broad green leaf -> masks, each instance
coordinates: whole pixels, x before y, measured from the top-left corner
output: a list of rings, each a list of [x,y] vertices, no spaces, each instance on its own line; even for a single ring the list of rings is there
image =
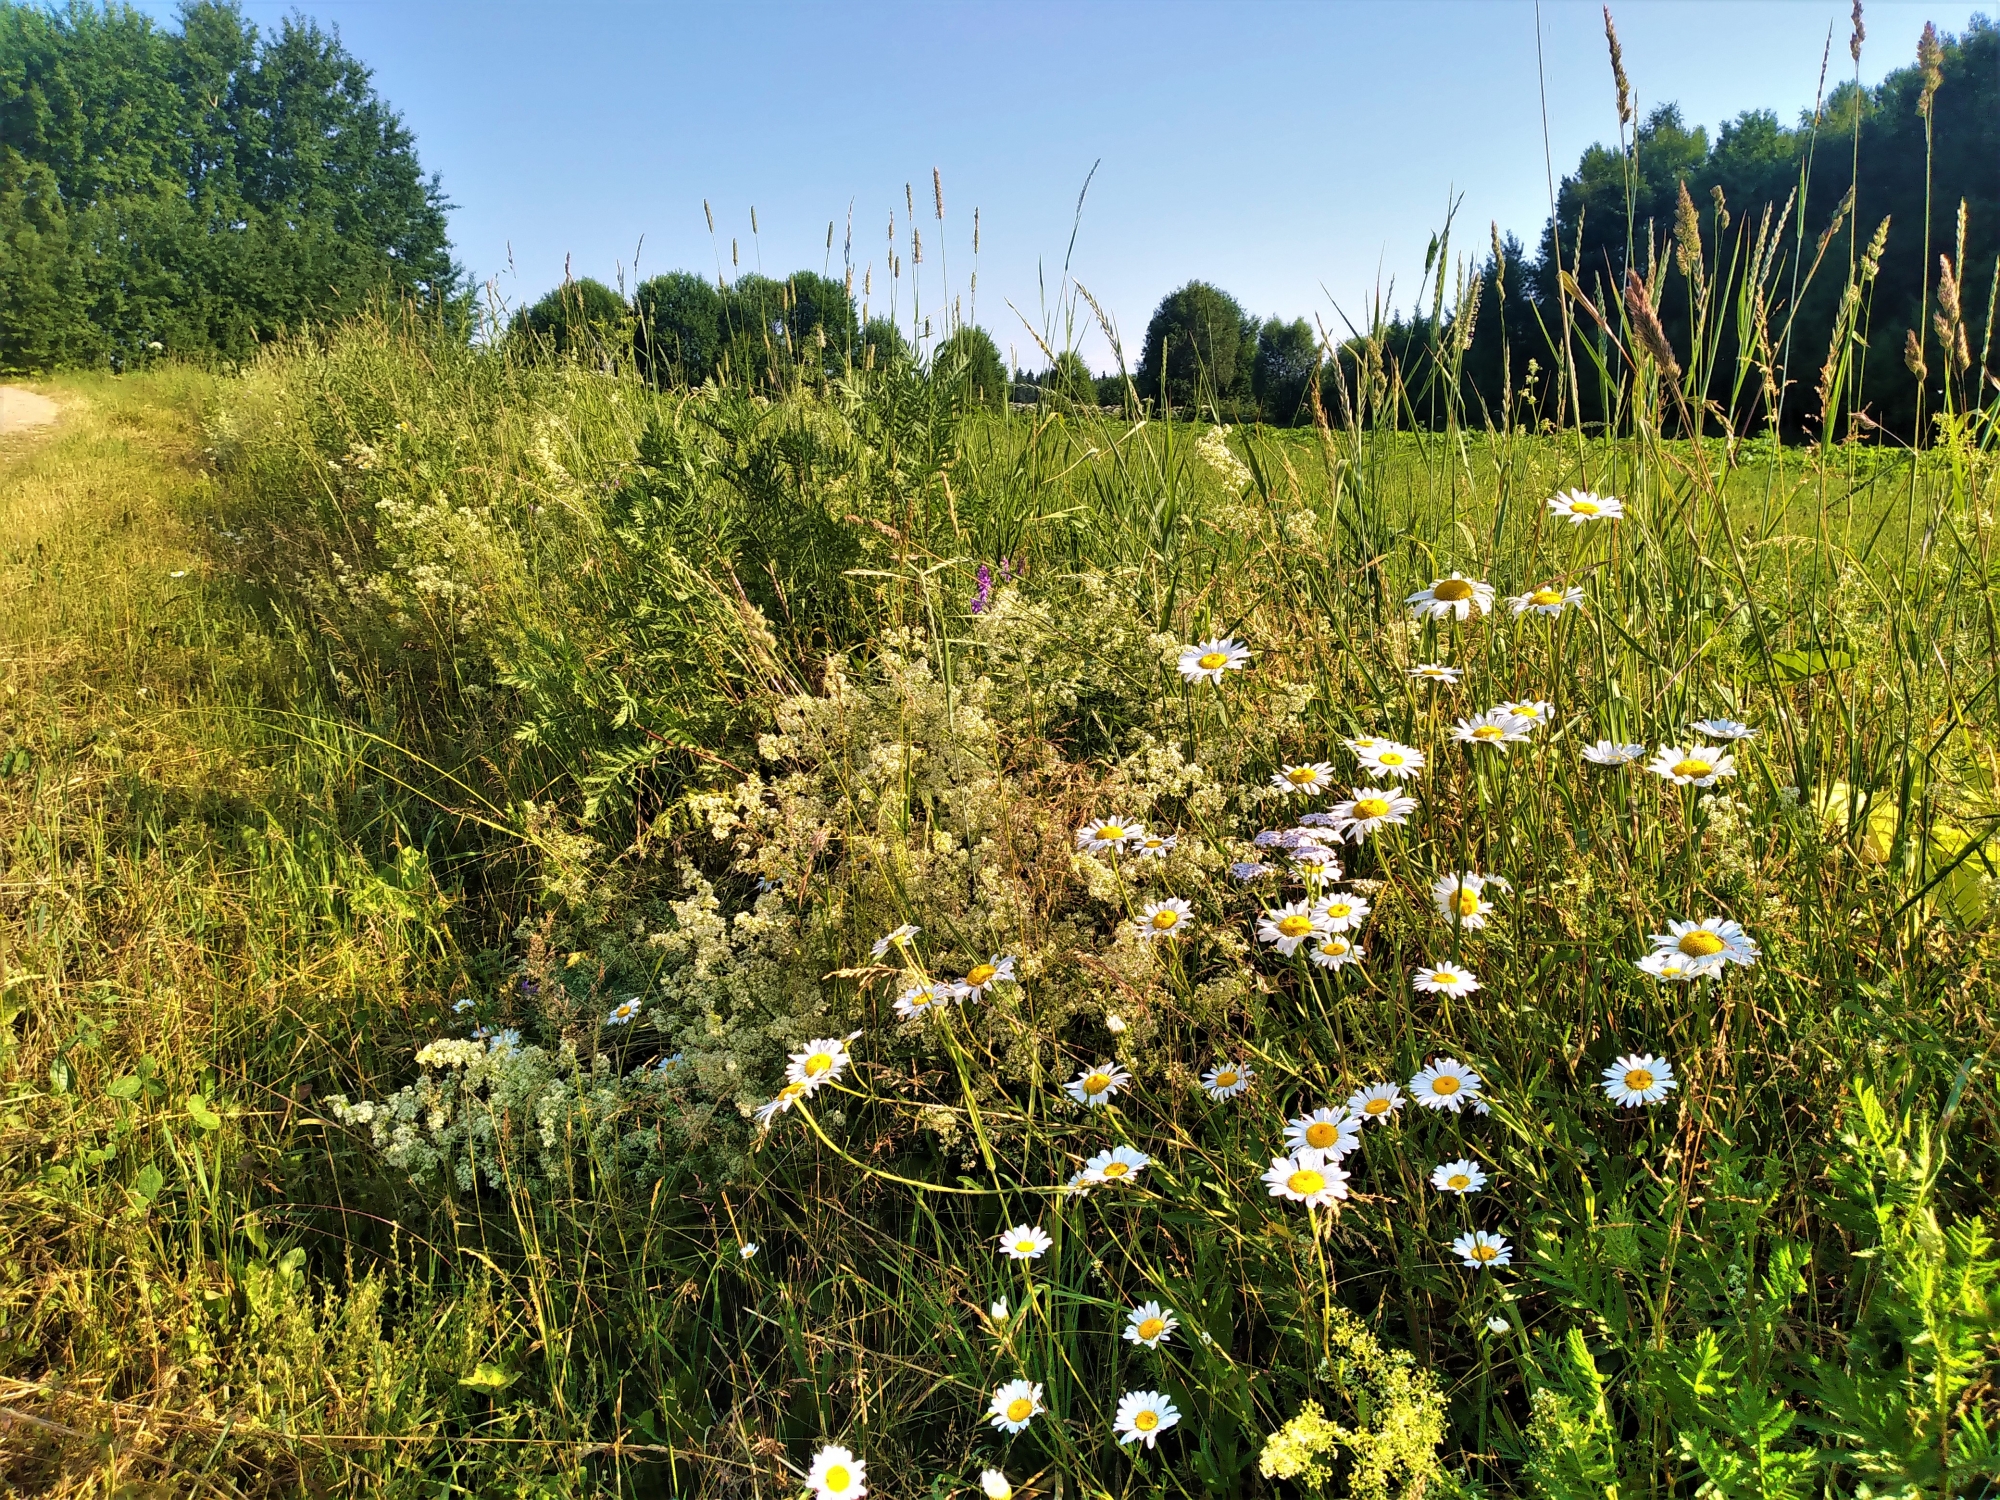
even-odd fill
[[[497,1364],[482,1362],[477,1365],[472,1373],[460,1379],[459,1385],[491,1393],[503,1391],[518,1378],[517,1373]]]
[[[141,1080],[135,1075],[122,1075],[106,1086],[106,1094],[110,1097],[122,1100],[132,1100],[139,1096],[143,1086]]]
[[[147,1162],[140,1170],[133,1181],[131,1191],[142,1203],[150,1205],[159,1195],[165,1185],[164,1175],[156,1165]]]
[[[186,1098],[186,1109],[191,1119],[203,1130],[212,1131],[219,1129],[222,1123],[221,1118],[201,1093],[193,1093]]]

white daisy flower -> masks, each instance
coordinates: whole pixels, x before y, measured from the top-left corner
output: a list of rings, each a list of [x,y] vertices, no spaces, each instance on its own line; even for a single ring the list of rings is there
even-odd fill
[[[1310,797],[1316,796],[1333,781],[1334,769],[1331,763],[1318,762],[1283,765],[1279,771],[1273,773],[1270,784],[1280,792],[1301,794]]]
[[[1076,836],[1078,847],[1088,852],[1116,852],[1145,837],[1144,824],[1113,816],[1089,821],[1080,827]]]
[[[1530,739],[1533,725],[1528,721],[1494,709],[1470,719],[1460,718],[1452,732],[1453,740],[1476,745],[1489,745],[1504,752],[1510,744],[1525,742]]]
[[[1436,1166],[1430,1176],[1431,1184],[1437,1191],[1465,1195],[1479,1191],[1487,1182],[1487,1174],[1478,1163],[1470,1159],[1459,1159]]]
[[[1218,1101],[1230,1099],[1246,1091],[1255,1075],[1253,1070],[1232,1062],[1224,1062],[1211,1069],[1202,1079],[1203,1087],[1211,1098]]]
[[[1148,834],[1131,845],[1131,852],[1143,858],[1163,858],[1177,847],[1177,835]]]
[[[1313,964],[1328,969],[1334,969],[1366,959],[1365,950],[1340,934],[1329,934],[1322,937],[1309,948],[1308,957]]]
[[[802,1081],[786,1083],[773,1098],[753,1111],[753,1121],[761,1128],[768,1128],[777,1116],[787,1111],[810,1092],[810,1087]]]
[[[1417,618],[1442,619],[1453,616],[1462,621],[1474,614],[1489,614],[1493,607],[1494,591],[1490,583],[1466,578],[1455,571],[1447,578],[1436,580],[1427,588],[1411,595],[1406,600]]]
[[[993,1302],[989,1308],[989,1318],[995,1325],[1004,1325],[1010,1317],[1010,1310],[1008,1302],[1004,1297]]]
[[[1099,1153],[1086,1160],[1083,1170],[1083,1181],[1088,1185],[1119,1184],[1136,1180],[1138,1174],[1151,1163],[1151,1157],[1130,1147],[1121,1146]]]
[[[851,1500],[866,1495],[865,1474],[866,1464],[844,1446],[830,1445],[819,1449],[805,1480],[818,1500]]]
[[[1721,971],[1698,965],[1675,950],[1670,949],[1651,952],[1635,964],[1637,968],[1655,978],[1672,981],[1689,982],[1705,977],[1713,978]]]
[[[1180,898],[1168,898],[1161,901],[1147,904],[1135,921],[1139,937],[1149,940],[1177,936],[1192,923],[1192,906],[1187,900]]]
[[[1018,1261],[1040,1259],[1052,1245],[1052,1237],[1040,1227],[1022,1224],[1005,1230],[998,1238],[1002,1253],[1009,1259]]]
[[[1127,1341],[1150,1348],[1156,1348],[1178,1328],[1178,1321],[1173,1312],[1156,1301],[1148,1301],[1130,1310],[1122,1336]]]
[[[643,1011],[643,1005],[635,996],[624,1000],[614,1007],[606,1019],[605,1025],[627,1025]]]
[[[1347,1111],[1361,1120],[1386,1125],[1403,1104],[1403,1096],[1399,1086],[1389,1082],[1381,1082],[1366,1086],[1350,1097],[1346,1104]]]
[[[1676,785],[1712,786],[1719,780],[1735,776],[1734,757],[1717,748],[1698,743],[1685,747],[1670,745],[1663,746],[1648,764],[1647,769]]]
[[[1691,727],[1709,739],[1728,741],[1739,741],[1754,738],[1758,731],[1748,724],[1726,717],[1719,717],[1694,722]]]
[[[1360,1146],[1361,1119],[1348,1109],[1322,1108],[1287,1122],[1284,1144],[1292,1154],[1307,1150],[1318,1151],[1328,1159],[1337,1160]]]
[[[1044,1411],[1042,1383],[1016,1379],[1000,1386],[991,1397],[989,1415],[992,1424],[998,1429],[1009,1434],[1016,1434],[1024,1430],[1035,1416]]]
[[[1471,972],[1458,965],[1447,962],[1424,968],[1419,968],[1415,973],[1413,982],[1415,990],[1420,993],[1447,994],[1471,993],[1481,988],[1481,984]]]
[[[1399,780],[1407,780],[1420,774],[1425,766],[1425,757],[1421,751],[1394,741],[1381,740],[1373,742],[1368,749],[1356,753],[1362,768],[1373,775],[1391,776]]]
[[[1644,757],[1646,747],[1642,744],[1631,744],[1618,742],[1608,739],[1600,739],[1581,752],[1582,759],[1593,764],[1610,767],[1627,765]]]
[[[1530,611],[1550,617],[1558,616],[1568,607],[1582,608],[1584,593],[1580,587],[1563,587],[1552,584],[1544,584],[1518,596],[1510,596],[1508,602],[1513,614],[1518,617]]]
[[[1065,1085],[1066,1090],[1076,1102],[1094,1108],[1104,1104],[1131,1081],[1129,1073],[1113,1063],[1100,1063],[1096,1068],[1083,1071],[1074,1079]]]
[[[1527,721],[1532,728],[1540,728],[1550,722],[1555,711],[1554,704],[1539,700],[1518,700],[1501,703],[1490,712],[1497,715],[1507,715]]]
[[[929,1013],[956,998],[954,985],[938,982],[920,982],[909,987],[899,996],[893,1007],[896,1014],[905,1020]]]
[[[836,1081],[851,1060],[844,1040],[828,1038],[810,1039],[800,1052],[790,1054],[786,1074],[788,1081],[804,1084],[809,1093],[824,1084]]]
[[[1484,1326],[1488,1333],[1496,1335],[1503,1335],[1509,1332],[1512,1327],[1511,1323],[1504,1317],[1496,1315],[1486,1319]]]
[[[875,942],[871,949],[872,956],[878,959],[885,957],[892,946],[900,950],[905,949],[922,929],[914,925],[903,924]]]
[[[1229,636],[1213,638],[1181,647],[1177,670],[1190,684],[1206,681],[1219,686],[1226,671],[1245,669],[1250,662],[1250,654],[1245,647]]]
[[[1416,800],[1392,789],[1368,786],[1354,788],[1352,796],[1331,809],[1332,815],[1340,820],[1335,835],[1359,843],[1384,826],[1406,824],[1409,814],[1417,808]]]
[[[1489,884],[1503,890],[1508,889],[1506,882],[1498,877],[1486,877],[1470,870],[1453,874],[1445,874],[1433,883],[1431,890],[1434,905],[1447,924],[1454,924],[1466,930],[1481,930],[1496,907],[1482,894]]]
[[[1679,957],[1695,972],[1719,971],[1731,963],[1748,967],[1754,965],[1760,955],[1757,945],[1737,922],[1727,918],[1711,916],[1697,922],[1668,921],[1669,932],[1650,935],[1656,953],[1672,953]]]
[[[1292,855],[1291,870],[1294,875],[1309,882],[1324,884],[1338,881],[1344,872],[1338,857],[1318,844],[1303,846]]]
[[[1658,1103],[1678,1085],[1671,1065],[1666,1059],[1650,1054],[1620,1056],[1602,1071],[1602,1086],[1615,1105],[1631,1108]]]
[[[1474,1230],[1460,1236],[1452,1242],[1450,1248],[1470,1269],[1483,1270],[1505,1266],[1511,1263],[1511,1249],[1505,1236],[1481,1230]]]
[[[1478,1100],[1484,1087],[1481,1074],[1454,1058],[1443,1056],[1418,1072],[1410,1081],[1411,1094],[1423,1107],[1457,1113],[1467,1104]]]
[[[1168,1396],[1156,1391],[1134,1391],[1122,1396],[1116,1409],[1114,1427],[1121,1445],[1139,1440],[1152,1449],[1159,1435],[1179,1422],[1180,1414]]]
[[[1623,515],[1622,502],[1615,497],[1599,495],[1587,490],[1573,489],[1554,496],[1547,503],[1549,510],[1555,515],[1565,518],[1573,525],[1581,525],[1589,521],[1622,519]]]
[[[962,998],[970,1000],[982,1000],[994,985],[1017,983],[1015,968],[1016,960],[1011,956],[994,955],[983,963],[973,965],[960,983]]]
[[[1371,910],[1370,903],[1363,897],[1347,892],[1336,892],[1323,899],[1314,912],[1323,930],[1334,933],[1344,933],[1356,930],[1362,925]]]
[[[1127,1028],[1127,1023],[1117,1012],[1107,1012],[1104,1017],[1104,1024],[1107,1030],[1114,1035],[1123,1033]]]
[[[1299,901],[1263,911],[1257,929],[1259,941],[1274,945],[1280,954],[1290,956],[1304,942],[1325,930],[1309,902]]]
[[[1269,1195],[1313,1207],[1331,1207],[1348,1196],[1349,1174],[1324,1153],[1308,1149],[1282,1157],[1275,1157],[1261,1179],[1268,1185]]]
[[[1424,663],[1408,670],[1408,675],[1421,681],[1449,685],[1455,685],[1459,682],[1463,669],[1442,664]]]
[[[988,1468],[982,1470],[980,1477],[981,1489],[987,1500],[1012,1500],[1013,1492],[1012,1486],[1003,1472],[996,1469]]]
[[[747,1261],[755,1257],[761,1250],[760,1244],[753,1241],[747,1241],[739,1244],[737,1252],[740,1259]]]

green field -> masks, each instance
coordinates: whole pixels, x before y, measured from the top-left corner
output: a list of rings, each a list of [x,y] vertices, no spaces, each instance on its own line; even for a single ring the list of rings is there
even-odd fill
[[[0,802],[5,1111],[0,1171],[0,1481],[22,1494],[795,1495],[826,1444],[851,1450],[875,1495],[976,1495],[989,1468],[1024,1495],[1981,1496],[2000,1478],[1994,1080],[2000,657],[1991,412],[1948,412],[1923,451],[1677,440],[1670,390],[1642,363],[1621,438],[1402,424],[1393,406],[1327,404],[1328,426],[1267,433],[1049,408],[994,418],[907,365],[773,394],[678,393],[367,319],[224,377],[177,370],[50,381],[61,424],[0,442]],[[1421,751],[1407,815],[1340,846],[1338,879],[1251,842],[1375,784],[1346,742],[1371,735]],[[1312,1207],[1266,1190],[1288,1123],[1385,1081],[1405,1102],[1340,1160],[1347,1195]],[[1259,940],[1259,913],[1335,896],[1370,907],[1337,968]],[[1714,916],[1742,924],[1747,960],[1680,983],[1640,971],[1651,934]],[[1405,599],[1454,572],[1494,585],[1489,611],[1419,621]],[[803,1098],[781,1097],[788,1053],[851,1034],[851,1056]],[[1424,1106],[1415,1077],[1444,1057],[1477,1072],[1480,1110]],[[895,1007],[1004,955],[1016,980],[900,1018]],[[1228,634],[1250,652],[1217,686],[1176,672],[1183,645]],[[1455,740],[1455,726],[1504,701],[1538,706],[1504,747]],[[1177,842],[1091,852],[1077,830],[1115,816]],[[1168,1398],[1179,1423],[1119,1442],[1122,1396]],[[1664,1095],[1621,1108],[1600,1083],[1642,1054]],[[1572,488],[1620,499],[1623,518],[1570,524],[1547,503]],[[1147,1158],[1136,1173],[1065,1191],[1088,1160],[1118,1146]],[[1454,921],[1432,891],[1462,871],[1500,878]],[[1087,1108],[1064,1085],[1110,1063],[1130,1080]],[[1014,1380],[1038,1389],[1018,1435],[988,1415]],[[1474,1229],[1506,1237],[1504,1262],[1479,1268],[1451,1247]],[[1156,1346],[1120,1335],[1148,1301],[1178,1324]],[[1321,761],[1329,791],[1279,793],[1273,772]],[[1713,773],[1681,785],[1647,768],[1662,746]],[[1581,595],[1554,617],[1507,604],[1545,585]],[[1756,732],[1703,750],[1691,723],[1720,717]],[[1460,1158],[1486,1179],[1469,1195],[1431,1185]],[[1604,739],[1645,748],[1622,767],[1580,757]],[[1442,994],[1412,981],[1444,964],[1478,979]],[[1002,1253],[1015,1225],[1047,1232],[1035,1259]],[[1168,937],[1144,913],[1186,902]]]

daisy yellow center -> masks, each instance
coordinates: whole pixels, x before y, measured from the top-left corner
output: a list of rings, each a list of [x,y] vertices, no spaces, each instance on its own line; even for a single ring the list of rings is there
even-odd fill
[[[1349,915],[1352,910],[1351,905],[1341,902],[1329,903],[1325,909],[1328,916],[1335,918],[1343,918]]]
[[[1643,1068],[1635,1068],[1625,1074],[1624,1082],[1628,1089],[1635,1092],[1650,1090],[1654,1086],[1655,1076],[1651,1071]]]
[[[817,1076],[830,1070],[832,1066],[832,1058],[824,1052],[811,1054],[804,1066],[805,1073],[809,1076]]]
[[[1156,1317],[1144,1319],[1138,1326],[1136,1331],[1142,1340],[1154,1340],[1161,1336],[1165,1329],[1165,1324],[1163,1319]]]
[[[1495,740],[1503,738],[1505,732],[1502,727],[1495,725],[1481,725],[1474,728],[1472,732],[1474,739]]]
[[[1575,513],[1586,515],[1595,515],[1601,513],[1601,507],[1597,502],[1587,499],[1576,499],[1571,502],[1570,510]]]
[[[1690,757],[1676,762],[1671,769],[1676,776],[1698,779],[1710,775],[1714,768],[1710,762],[1696,758]]]
[[[998,971],[995,965],[983,963],[973,967],[966,976],[966,982],[970,985],[976,986],[983,985],[993,978]]]
[[[1143,1432],[1150,1431],[1157,1427],[1160,1419],[1158,1413],[1149,1409],[1142,1409],[1133,1417],[1133,1424],[1136,1429]]]
[[[1292,1172],[1287,1179],[1287,1185],[1290,1191],[1301,1196],[1309,1196],[1323,1190],[1327,1184],[1324,1174],[1317,1170],[1309,1168],[1301,1168]]]
[[[1454,578],[1440,581],[1433,586],[1433,594],[1436,599],[1453,602],[1469,599],[1473,593],[1473,586],[1469,581]]]
[[[1391,751],[1384,751],[1378,757],[1378,762],[1385,766],[1399,766],[1405,764],[1407,758],[1399,752]]]
[[[794,1082],[786,1086],[781,1092],[780,1097],[787,1100],[795,1099],[805,1093],[805,1084]]]
[[[1155,912],[1151,918],[1151,925],[1157,930],[1166,930],[1175,926],[1180,918],[1180,914],[1174,910],[1168,909]]]
[[[1366,1101],[1363,1107],[1366,1113],[1373,1115],[1380,1115],[1387,1112],[1389,1108],[1389,1100],[1382,1098],[1373,1098]]]
[[[849,1468],[837,1464],[828,1468],[824,1476],[827,1489],[836,1492],[844,1491],[850,1485],[852,1478]]]
[[[1198,665],[1205,670],[1215,670],[1224,667],[1228,661],[1227,654],[1220,652],[1210,652],[1202,655],[1198,658]]]
[[[1533,591],[1530,597],[1532,603],[1538,606],[1546,606],[1560,603],[1563,598],[1562,593],[1552,588],[1545,587]]]
[[[1454,1173],[1448,1177],[1446,1186],[1452,1190],[1463,1191],[1470,1187],[1470,1177],[1463,1173]]]
[[[1449,987],[1456,984],[1460,981],[1457,975],[1448,971],[1442,971],[1432,974],[1432,984]]]
[[[1472,892],[1461,889],[1456,898],[1456,906],[1459,914],[1464,917],[1470,917],[1478,914],[1480,907],[1480,898]]]
[[[1219,1088],[1230,1088],[1235,1086],[1238,1081],[1238,1074],[1233,1070],[1224,1070],[1216,1074],[1215,1081],[1215,1086]]]
[[[1332,1125],[1322,1121],[1310,1124],[1303,1135],[1309,1148],[1324,1150],[1332,1145],[1338,1136],[1338,1130]]]
[[[1008,1421],[1016,1423],[1025,1422],[1033,1413],[1033,1403],[1025,1397],[1017,1397],[1007,1405],[1006,1414]]]
[[[1015,1247],[1017,1253],[1026,1254],[1032,1253],[1038,1248],[1035,1240],[1028,1238],[1024,1238],[1017,1241]]]
[[[1492,1245],[1481,1243],[1472,1247],[1470,1254],[1475,1260],[1486,1262],[1494,1260],[1499,1254],[1498,1248]]]
[[[1372,819],[1386,816],[1391,812],[1390,804],[1383,798],[1363,798],[1357,800],[1353,805],[1354,816]]]
[[[1677,945],[1679,952],[1690,957],[1710,957],[1723,951],[1726,945],[1722,938],[1715,933],[1706,929],[1695,929],[1684,935]]]
[[[922,1009],[930,1003],[932,996],[929,991],[919,990],[912,993],[910,1000],[913,1009]]]
[[[1297,785],[1309,785],[1315,783],[1319,778],[1319,773],[1315,768],[1308,766],[1292,768],[1285,773],[1287,779]]]
[[[1286,937],[1299,937],[1311,932],[1313,925],[1312,919],[1305,915],[1295,914],[1282,918],[1277,925],[1278,931]]]
[[[1101,840],[1112,841],[1121,841],[1127,836],[1127,831],[1122,825],[1112,824],[1107,824],[1100,827],[1098,836]]]
[[[1452,1075],[1443,1075],[1434,1080],[1432,1087],[1434,1093],[1441,1095],[1451,1095],[1459,1091],[1460,1081]]]
[[[1127,1163],[1114,1161],[1106,1165],[1102,1170],[1102,1174],[1106,1179],[1122,1177],[1130,1170]]]
[[[1337,937],[1330,937],[1320,945],[1320,952],[1332,956],[1338,956],[1347,953],[1349,945],[1343,940]]]
[[[1104,1091],[1111,1086],[1112,1079],[1108,1074],[1100,1071],[1087,1076],[1083,1083],[1083,1088],[1086,1093],[1096,1094]]]

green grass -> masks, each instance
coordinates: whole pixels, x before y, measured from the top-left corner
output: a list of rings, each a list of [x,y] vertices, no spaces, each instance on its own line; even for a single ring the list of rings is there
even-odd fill
[[[1994,1477],[1993,1023],[1996,625],[1989,411],[1917,454],[1676,441],[1648,366],[1627,436],[1400,430],[1392,412],[1321,431],[1232,434],[1239,481],[1188,426],[1073,415],[968,417],[939,385],[897,368],[814,389],[668,395],[367,320],[224,380],[181,373],[58,382],[62,427],[0,452],[8,671],[0,794],[5,839],[4,1476],[24,1492],[790,1495],[822,1442],[845,1443],[881,1495],[971,1493],[988,1465],[1037,1495],[1282,1492],[1323,1474],[1331,1494],[1975,1494]],[[1298,811],[1261,791],[1278,764],[1326,758],[1349,785],[1357,734],[1395,735],[1431,756],[1410,821],[1343,853],[1370,900],[1365,963],[1329,974],[1255,943],[1263,897],[1225,869]],[[1301,1210],[1262,1188],[1286,1118],[1450,1053],[1487,1077],[1490,1117],[1407,1110],[1366,1138],[1340,1211]],[[1723,713],[1759,727],[1714,796],[1577,759],[1595,738],[1683,744],[1690,720]],[[1661,985],[1635,971],[1649,932],[1714,912],[1743,922],[1762,957],[1715,984]],[[1586,591],[1581,613],[1415,625],[1402,599],[1453,568],[1517,593],[1554,579]],[[916,1024],[891,1011],[910,978],[869,944],[902,921],[924,929],[910,962],[940,977],[1012,953],[1023,982]],[[757,1133],[791,1049],[858,1029],[852,1069]],[[1506,699],[1548,700],[1553,722],[1507,755],[1451,742],[1452,721]],[[1624,1051],[1668,1056],[1680,1085],[1657,1109],[1615,1111],[1596,1077]],[[1082,856],[1074,829],[1113,811],[1180,836],[1159,863]],[[1459,868],[1509,881],[1484,932],[1439,923],[1428,887]],[[1119,1447],[1109,1425],[1121,1392],[1153,1387],[1185,1414],[1154,1452]],[[1229,631],[1256,653],[1219,691],[1178,680],[1175,645]],[[1154,1158],[1137,1188],[1060,1193],[1083,1157],[1122,1141]],[[1010,1441],[983,1420],[992,1390],[1016,1376],[1043,1384],[1047,1411]],[[1623,497],[1618,525],[1561,526],[1544,501],[1574,484]],[[1112,1057],[1134,1074],[1112,1109],[1074,1108],[1062,1083]],[[451,1064],[418,1049],[477,1027],[518,1029],[520,1050]],[[1151,946],[1128,935],[1144,902],[1189,900],[1193,935]],[[1445,1248],[1469,1226],[1506,1233],[1513,1264],[1473,1274]],[[1158,1351],[1119,1339],[1126,1308],[1156,1298],[1181,1320]],[[1469,998],[1416,993],[1412,970],[1449,958],[1483,981]],[[1430,1166],[1467,1154],[1492,1178],[1466,1201],[1430,1189]],[[1002,1261],[993,1236],[1025,1221],[1055,1239],[1041,1261]],[[1223,1058],[1256,1070],[1251,1091],[1215,1104],[1197,1076]],[[1407,675],[1437,659],[1464,669],[1450,690]],[[1316,1453],[1308,1401],[1348,1434]],[[969,611],[980,563],[997,575],[990,609]]]

